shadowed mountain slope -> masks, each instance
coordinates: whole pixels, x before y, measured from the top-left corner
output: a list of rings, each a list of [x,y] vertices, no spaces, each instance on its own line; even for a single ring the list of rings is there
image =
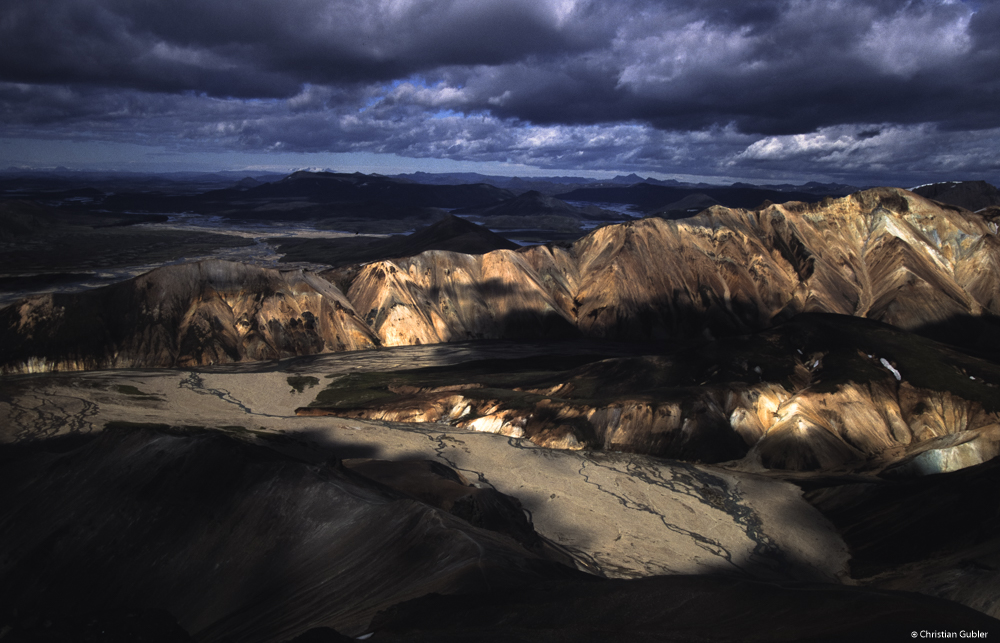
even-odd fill
[[[717,205],[721,205],[717,200],[702,193],[695,193],[687,196],[675,202],[663,206],[654,211],[652,214],[663,218],[672,219],[684,218],[709,207]]]
[[[0,242],[11,242],[22,236],[34,233],[40,229],[52,225],[55,221],[55,217],[45,208],[36,203],[25,201],[3,200],[0,204]]]
[[[317,202],[357,202],[371,200],[406,204],[411,206],[452,208],[479,206],[499,202],[514,196],[511,192],[482,183],[463,185],[425,185],[378,175],[352,174],[299,171],[280,180],[251,188],[242,193],[245,198],[273,199],[279,197],[305,197]]]
[[[89,273],[99,280],[110,272],[117,273],[127,270],[139,275],[140,267],[176,262],[190,256],[203,256],[223,249],[252,245],[252,240],[226,234],[217,234],[204,230],[163,229],[158,226],[146,226],[137,224],[164,223],[168,217],[163,215],[121,213],[117,214],[94,210],[76,211],[48,206],[38,202],[15,200],[0,200],[0,288],[0,305],[9,303],[13,295],[46,283],[57,283],[69,275],[78,280]]]
[[[92,634],[93,614],[119,615],[111,624],[122,625],[132,615],[163,626],[162,641],[186,641],[167,614],[202,643],[342,640],[331,629],[353,637],[369,634],[371,640],[486,640],[490,641],[635,640],[640,641],[845,640],[871,633],[884,638],[903,628],[994,630],[997,621],[955,603],[913,594],[831,584],[756,581],[743,575],[658,576],[629,580],[607,580],[577,572],[544,559],[502,533],[476,527],[450,513],[413,499],[413,484],[441,500],[461,487],[459,474],[442,466],[403,462],[355,463],[351,469],[335,460],[313,465],[209,430],[171,431],[132,427],[111,427],[80,445],[41,442],[0,448],[0,541],[4,555],[0,560],[0,625],[57,621],[62,632]],[[400,493],[366,475],[402,485],[411,493]]]
[[[379,615],[372,623],[372,641],[419,643],[432,642],[539,643],[627,641],[637,643],[701,643],[889,641],[910,640],[912,631],[978,631],[988,636],[998,628],[998,621],[965,607],[923,596],[853,587],[803,584],[790,586],[714,576],[660,576],[641,579],[592,583],[550,582],[516,594],[495,592],[482,596],[428,596],[399,605]]]
[[[851,576],[874,587],[918,592],[959,602],[996,617],[1000,615],[1000,503],[995,493],[984,493],[1000,484],[1000,461],[994,460],[968,469],[928,477],[865,481],[803,480],[799,483],[806,491],[805,497],[833,522],[852,551]]]
[[[447,208],[487,206],[514,197],[512,192],[484,184],[452,185],[427,185],[376,175],[298,171],[279,180],[242,189],[232,188],[208,191],[197,195],[175,196],[153,193],[128,193],[111,195],[102,202],[102,207],[114,210],[123,210],[160,212],[195,211],[204,213],[226,211],[234,218],[239,218],[238,211],[250,212],[254,207],[292,199],[318,204],[341,203],[364,204],[402,204],[408,207],[434,207]]]
[[[63,615],[106,609],[165,609],[199,641],[281,642],[314,627],[327,626],[357,637],[379,609],[432,592],[444,594],[521,586],[537,580],[586,576],[532,553],[510,537],[486,530],[345,469],[336,461],[314,466],[215,432],[168,433],[131,427],[110,429],[66,453],[47,453],[44,443],[0,448],[0,550],[1,619],[28,614]]]
[[[913,188],[913,192],[927,198],[975,211],[992,206],[1000,206],[1000,191],[994,186],[984,181],[960,181],[929,184]]]
[[[495,205],[477,208],[464,208],[456,211],[457,214],[473,214],[488,220],[500,217],[551,216],[564,216],[576,218],[604,217],[610,214],[595,207],[582,208],[571,205],[557,198],[545,195],[535,190],[531,190]]]

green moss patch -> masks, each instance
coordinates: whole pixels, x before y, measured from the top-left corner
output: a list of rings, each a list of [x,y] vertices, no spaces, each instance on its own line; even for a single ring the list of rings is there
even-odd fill
[[[379,401],[386,401],[397,398],[397,394],[391,392],[388,388],[396,378],[396,374],[388,373],[365,373],[346,375],[334,380],[323,390],[319,393],[310,406],[329,408],[352,408]]]
[[[532,358],[478,360],[456,365],[389,372],[380,372],[325,376],[333,380],[317,396],[310,406],[327,408],[344,409],[381,404],[405,397],[391,390],[403,386],[422,388],[433,388],[462,385],[476,385],[481,388],[464,389],[461,394],[475,398],[508,400],[515,405],[522,405],[525,409],[543,397],[510,389],[517,388],[534,388],[537,383],[547,382],[573,368],[602,359],[601,355],[546,355]]]
[[[319,379],[311,376],[290,376],[286,378],[288,384],[296,393],[303,393],[306,388],[313,388],[319,384]]]

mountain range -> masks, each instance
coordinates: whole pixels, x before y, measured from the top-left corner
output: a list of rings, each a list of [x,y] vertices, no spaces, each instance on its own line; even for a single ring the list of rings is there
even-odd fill
[[[104,368],[198,366],[369,348],[489,339],[582,337],[644,343],[661,356],[616,363],[520,387],[534,396],[452,391],[368,407],[302,410],[395,420],[458,421],[460,426],[487,427],[555,447],[622,449],[698,461],[742,460],[750,468],[829,469],[846,465],[882,468],[920,457],[987,461],[998,449],[991,367],[904,332],[936,338],[962,333],[953,343],[978,354],[997,354],[996,316],[1000,310],[1000,250],[993,224],[980,215],[896,189],[877,189],[815,204],[795,203],[742,211],[715,206],[692,218],[674,222],[656,218],[601,227],[572,245],[498,249],[480,255],[433,249],[397,259],[379,259],[318,274],[215,262],[161,268],[139,278],[85,294],[36,296],[0,310],[3,369],[8,373]],[[687,358],[670,351],[694,343],[702,355],[719,354],[693,379],[673,373]],[[370,252],[406,253],[444,230],[440,224],[424,233],[385,242]],[[620,390],[606,383],[630,381],[629,372],[646,374]],[[453,218],[451,225],[473,234],[476,226]],[[740,348],[726,337],[749,337]],[[868,325],[839,320],[864,317]],[[936,373],[934,362],[952,365]]]
[[[66,267],[80,262],[71,248],[107,245],[166,258],[161,267],[98,289],[26,296],[0,310],[0,638],[36,643],[53,640],[300,643],[352,640],[393,641],[792,641],[891,640],[947,630],[983,639],[1000,624],[1000,542],[995,488],[1000,470],[999,209],[987,184],[952,183],[914,188],[877,188],[837,196],[751,187],[663,186],[622,177],[611,186],[590,185],[580,202],[480,183],[444,186],[385,177],[304,171],[276,181],[266,175],[213,191],[120,197],[119,203],[189,204],[202,215],[253,221],[356,221],[422,225],[410,234],[372,237],[316,231],[309,237],[254,231],[292,259],[327,268],[283,268],[215,259],[176,263],[150,212],[132,233],[134,212],[98,212],[115,195],[62,191],[65,200],[0,204],[0,246],[10,265],[48,262],[40,249],[62,238]],[[598,227],[570,238],[522,247],[477,223],[550,216]],[[660,215],[621,214],[607,224],[596,194],[624,199]]]
[[[877,189],[814,204],[792,203],[751,210],[714,207],[681,222],[655,218],[604,226],[567,247],[544,245],[477,255],[434,250],[401,259],[369,261],[340,290],[325,280],[303,274],[320,301],[333,302],[361,320],[383,346],[524,335],[537,336],[571,329],[585,336],[637,341],[740,333],[763,329],[802,312],[825,312],[864,317],[932,335],[940,328],[964,323],[974,331],[954,340],[995,351],[990,330],[1000,309],[998,244],[994,224],[983,215],[942,205],[898,189]],[[171,266],[117,286],[114,297],[101,291],[63,298],[46,295],[3,309],[3,368],[16,371],[28,363],[62,363],[61,348],[76,345],[60,332],[45,330],[55,312],[73,322],[90,317],[94,301],[106,297],[138,303],[126,308],[154,311],[167,331],[164,346],[180,346],[176,333],[206,286],[221,297],[290,297],[305,287],[286,284],[288,277],[271,269]],[[152,365],[173,365],[180,354],[173,349],[155,358],[124,349],[136,332],[148,332],[150,320],[126,322],[134,316],[116,313],[88,334],[95,368],[113,356],[120,366],[135,360]],[[237,337],[268,324],[288,324],[299,313],[290,308],[237,331],[220,316],[212,323]],[[269,285],[258,295],[252,278]],[[230,275],[219,281],[191,275]],[[176,307],[161,306],[167,291]],[[268,345],[276,357],[287,353],[282,348]],[[169,290],[154,291],[153,283]]]

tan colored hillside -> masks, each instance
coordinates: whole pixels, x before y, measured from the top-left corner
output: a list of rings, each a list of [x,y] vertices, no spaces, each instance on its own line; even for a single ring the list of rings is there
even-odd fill
[[[4,372],[129,366],[165,366],[254,360],[390,345],[409,345],[486,338],[585,336],[637,340],[740,333],[765,328],[801,312],[827,312],[872,318],[905,329],[919,329],[954,319],[1000,314],[1000,246],[995,225],[982,215],[934,202],[903,190],[880,188],[817,204],[788,203],[751,211],[714,207],[688,220],[670,221],[654,218],[600,228],[568,248],[542,246],[472,255],[433,250],[405,259],[375,261],[345,273],[331,274],[347,293],[315,275],[217,263],[163,268],[136,279],[90,293],[30,298],[0,311],[1,358]]]

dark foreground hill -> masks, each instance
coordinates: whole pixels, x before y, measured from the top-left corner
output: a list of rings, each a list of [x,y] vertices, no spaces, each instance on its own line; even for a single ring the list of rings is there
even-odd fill
[[[996,631],[1000,622],[959,604],[921,595],[831,584],[760,582],[746,576],[663,576],[629,580],[602,580],[551,562],[508,535],[473,525],[466,519],[374,481],[335,460],[316,465],[213,432],[111,427],[95,438],[74,444],[41,443],[0,447],[0,544],[5,554],[0,560],[0,627],[17,640],[44,641],[47,629],[74,637],[89,632],[88,641],[119,641],[89,627],[112,613],[116,631],[130,616],[161,624],[158,641],[174,643],[187,639],[172,623],[173,618],[198,641],[262,643],[301,640],[338,641],[339,633],[376,641],[676,641],[789,641],[900,640],[914,630]],[[445,486],[460,495],[467,487],[456,472],[436,464],[436,489]]]
[[[536,580],[573,577],[580,573],[546,559],[510,536],[480,527],[349,470],[336,461],[315,466],[214,432],[174,433],[126,427],[108,429],[97,437],[65,453],[46,452],[45,445],[3,447],[0,536],[4,556],[0,562],[0,622],[119,608],[168,610],[198,641],[280,642],[322,624],[359,636],[377,611],[418,596],[517,587]],[[466,514],[489,520],[490,505],[478,505],[456,473],[437,464],[436,484],[469,501]],[[492,503],[513,503],[505,516],[492,522],[534,535],[515,501],[498,495]]]

